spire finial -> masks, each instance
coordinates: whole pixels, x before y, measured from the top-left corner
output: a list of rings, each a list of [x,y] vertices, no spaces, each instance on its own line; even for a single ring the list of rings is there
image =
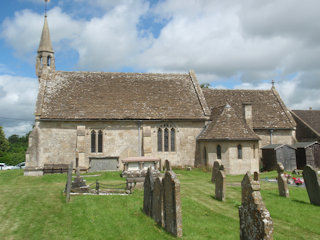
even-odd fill
[[[45,2],[45,17],[47,17],[47,3],[51,1],[49,0],[44,0]]]
[[[274,86],[275,82],[273,79],[271,83],[272,83],[272,88],[276,87]]]

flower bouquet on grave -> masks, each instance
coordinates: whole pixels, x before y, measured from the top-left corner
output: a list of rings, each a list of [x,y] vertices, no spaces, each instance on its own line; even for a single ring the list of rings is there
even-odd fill
[[[303,180],[299,179],[301,178],[296,178],[295,177],[291,178],[293,179],[295,184],[298,185],[302,185],[303,184]]]

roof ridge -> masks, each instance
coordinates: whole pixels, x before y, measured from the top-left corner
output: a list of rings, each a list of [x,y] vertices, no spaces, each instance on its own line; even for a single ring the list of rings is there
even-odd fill
[[[291,111],[289,110],[291,113],[292,114],[304,124],[313,132],[318,136],[320,137],[320,134],[317,132],[319,131],[317,131],[307,123],[299,116],[296,114],[291,110]]]
[[[55,72],[60,73],[92,73],[109,74],[130,74],[135,75],[133,74],[150,75],[181,75],[181,76],[185,75],[186,76],[190,74],[186,73],[159,73],[137,72],[111,72],[93,71],[64,71],[60,70]]]
[[[215,91],[264,91],[269,92],[272,90],[268,89],[228,89],[212,88],[205,88],[206,90]]]

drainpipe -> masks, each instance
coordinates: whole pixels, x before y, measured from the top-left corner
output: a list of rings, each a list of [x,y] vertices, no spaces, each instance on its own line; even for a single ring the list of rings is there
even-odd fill
[[[270,129],[270,144],[272,144],[272,137],[273,129]]]
[[[141,154],[141,131],[140,133],[141,129],[140,131],[141,125],[141,120],[140,120],[137,122],[138,126],[138,154],[140,158]]]

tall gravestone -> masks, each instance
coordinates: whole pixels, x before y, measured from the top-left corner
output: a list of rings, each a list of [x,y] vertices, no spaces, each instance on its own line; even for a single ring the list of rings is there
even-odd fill
[[[67,179],[66,190],[66,202],[68,203],[70,200],[70,195],[71,189],[72,179],[73,163],[74,162],[71,162],[68,167]]]
[[[169,161],[170,160],[165,160],[165,171],[169,171],[173,170],[171,169],[171,165]]]
[[[152,201],[154,184],[154,180],[153,180],[151,168],[149,167],[146,174],[144,184],[144,195],[143,210],[147,216],[152,216]]]
[[[312,166],[308,165],[306,165],[303,169],[303,176],[306,187],[310,201],[310,203],[315,205],[320,206],[320,189],[319,178],[317,174],[316,170],[314,170]]]
[[[287,183],[287,179],[284,175],[284,167],[282,163],[277,163],[278,181],[277,179],[278,185],[279,195],[285,197],[289,197],[289,191]]]
[[[256,239],[260,239],[267,240],[273,239],[273,223],[269,212],[266,208],[263,202],[260,191],[260,185],[258,179],[258,175],[256,173],[253,181],[248,171],[245,175],[241,183],[242,189],[242,203],[239,208],[240,226],[240,240]]]
[[[180,181],[176,178],[175,173],[171,171],[167,171],[163,180],[163,203],[164,208],[163,212],[164,216],[164,224],[165,230],[171,233],[177,237],[182,237],[182,215],[181,210],[180,187]]]
[[[213,167],[212,169],[212,173],[211,182],[214,183],[215,183],[216,179],[216,177],[218,173],[219,170],[224,170],[224,166],[222,164],[221,165],[219,161],[214,161]]]
[[[154,182],[153,196],[152,203],[152,218],[155,220],[158,225],[164,227],[163,216],[163,194],[162,179],[161,177],[157,177]]]
[[[225,175],[223,170],[219,170],[216,175],[215,182],[215,198],[220,201],[224,201],[225,200],[226,184],[225,179]]]

